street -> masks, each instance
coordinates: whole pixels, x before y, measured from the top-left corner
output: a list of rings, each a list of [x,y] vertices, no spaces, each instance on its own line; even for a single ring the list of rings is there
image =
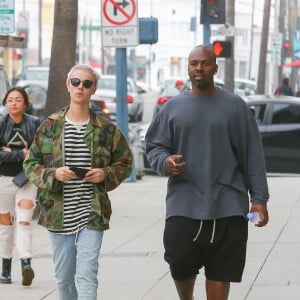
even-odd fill
[[[100,260],[99,279],[100,283],[98,300],[178,300],[167,264],[163,261],[163,249],[162,238],[164,222],[166,185],[167,178],[154,175],[145,175],[142,180],[132,183],[124,183],[110,194],[113,210],[110,229],[105,233],[102,248]],[[243,280],[240,284],[236,283],[231,285],[230,300],[264,300],[268,299],[277,300],[298,300],[300,292],[300,229],[299,176],[268,176],[271,197],[269,204],[270,222],[266,228],[258,228],[249,222],[249,239],[247,260]],[[34,224],[34,252],[33,265],[36,275],[32,286],[27,288],[21,287],[20,262],[16,252],[13,259],[12,276],[13,283],[9,285],[1,285],[1,299],[24,300],[58,300],[51,256],[51,248],[47,232],[43,227]],[[196,284],[195,299],[205,299],[205,292],[203,271],[201,271]]]

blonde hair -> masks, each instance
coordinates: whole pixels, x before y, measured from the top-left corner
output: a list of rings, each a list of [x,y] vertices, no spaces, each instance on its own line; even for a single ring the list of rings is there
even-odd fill
[[[87,71],[92,74],[94,78],[94,82],[96,86],[98,85],[98,81],[100,78],[100,76],[90,65],[86,64],[78,64],[74,66],[70,69],[70,70],[67,75],[67,82],[71,77],[71,76],[75,70],[82,70]]]

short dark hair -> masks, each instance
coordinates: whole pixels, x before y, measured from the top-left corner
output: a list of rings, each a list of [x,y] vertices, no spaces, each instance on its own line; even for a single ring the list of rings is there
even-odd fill
[[[283,84],[288,85],[289,83],[289,78],[285,77],[282,79],[282,82]]]
[[[29,101],[28,96],[24,88],[20,87],[14,87],[10,89],[6,92],[6,93],[2,102],[3,105],[6,105],[6,102],[8,97],[11,92],[16,91],[20,93],[23,97],[25,104],[28,108],[29,104]]]

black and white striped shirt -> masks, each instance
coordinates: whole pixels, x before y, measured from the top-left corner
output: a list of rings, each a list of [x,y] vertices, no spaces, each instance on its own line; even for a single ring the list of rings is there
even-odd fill
[[[87,224],[88,217],[90,213],[91,206],[93,195],[93,188],[92,184],[84,181],[76,177],[64,183],[64,220],[63,229],[55,232],[65,234],[71,234],[85,227]],[[71,121],[66,118],[65,122],[64,139],[64,143],[65,165],[71,167],[70,166],[91,169],[91,156],[88,148],[83,139],[86,128],[89,121],[81,123],[76,123]]]

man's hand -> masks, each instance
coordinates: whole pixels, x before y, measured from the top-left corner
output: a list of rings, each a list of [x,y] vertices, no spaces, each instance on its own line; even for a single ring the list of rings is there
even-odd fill
[[[261,204],[253,204],[251,207],[250,212],[256,212],[258,213],[260,217],[260,221],[256,224],[254,225],[258,227],[262,227],[266,225],[267,225],[268,221],[269,221],[269,217],[267,207],[267,205]]]
[[[181,155],[171,155],[167,157],[165,161],[165,165],[168,172],[172,175],[178,175],[182,172],[185,165],[185,162],[182,161],[183,156]]]
[[[57,168],[55,172],[55,177],[58,181],[65,182],[69,180],[74,177],[76,177],[76,174],[72,171],[66,166],[58,168]]]
[[[83,180],[88,182],[95,183],[99,183],[105,180],[105,174],[103,169],[101,168],[93,168],[86,174]]]

